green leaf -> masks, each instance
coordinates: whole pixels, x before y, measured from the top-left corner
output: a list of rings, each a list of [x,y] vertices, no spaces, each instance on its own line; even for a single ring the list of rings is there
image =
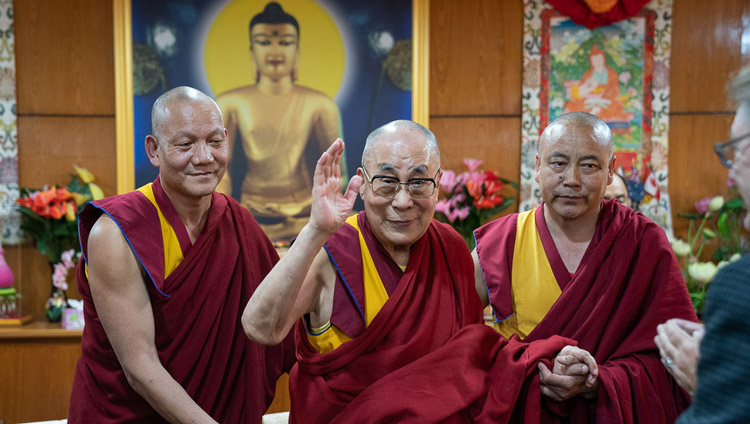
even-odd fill
[[[519,190],[520,187],[518,183],[514,181],[506,179],[502,177],[498,177],[499,180],[505,184],[507,184],[514,188],[514,189]]]
[[[723,212],[719,217],[719,218],[717,222],[717,227],[720,234],[724,237],[728,237],[729,235],[729,231],[727,227],[727,219],[728,215],[727,212]]]
[[[44,222],[46,220],[45,219],[41,217],[30,209],[25,207],[18,207],[19,212],[24,216],[24,219],[28,218],[34,221]]]
[[[704,217],[704,215],[695,213],[678,213],[678,216],[683,218],[694,219],[703,219]]]
[[[724,203],[723,208],[727,210],[731,210],[740,211],[745,209],[744,207],[744,203],[742,199],[742,198],[737,197],[739,198],[734,198]]]

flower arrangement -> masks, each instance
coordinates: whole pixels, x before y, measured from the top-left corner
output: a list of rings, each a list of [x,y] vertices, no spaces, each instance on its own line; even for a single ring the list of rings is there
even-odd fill
[[[53,287],[52,294],[48,300],[46,309],[49,320],[58,321],[63,309],[67,304],[65,293],[68,287],[66,280],[68,271],[75,266],[75,259],[80,251],[78,236],[76,215],[79,207],[90,200],[97,200],[104,197],[101,188],[94,183],[94,175],[84,168],[73,166],[76,172],[66,187],[51,186],[38,190],[25,188],[21,189],[21,197],[16,201],[22,217],[21,229],[34,240],[36,248],[48,259],[52,272]]]
[[[474,247],[473,231],[492,217],[506,209],[514,202],[515,198],[502,196],[500,191],[505,183],[517,190],[518,184],[500,177],[491,171],[479,171],[478,169],[484,161],[468,158],[463,161],[469,170],[458,175],[452,170],[444,170],[440,182],[440,186],[445,195],[443,199],[438,202],[435,209],[437,218],[442,221],[448,223],[458,231],[465,239],[470,249]]]
[[[738,194],[735,186],[728,182],[735,196],[726,202],[723,196],[707,197],[695,202],[696,213],[681,213],[677,215],[690,220],[687,241],[677,238],[672,243],[672,249],[680,261],[684,278],[694,307],[697,313],[701,314],[704,304],[706,288],[718,270],[729,263],[738,260],[747,248],[742,228],[742,219],[747,212],[742,199]],[[717,244],[710,261],[700,261],[701,257],[707,244]]]

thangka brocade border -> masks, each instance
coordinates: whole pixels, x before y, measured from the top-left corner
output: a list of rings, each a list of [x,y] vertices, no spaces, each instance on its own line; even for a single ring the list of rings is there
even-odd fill
[[[0,0],[0,210],[2,237],[2,244],[17,244],[20,240],[20,215],[16,207],[16,201],[19,197],[18,170],[17,122],[16,101],[16,72],[15,65],[13,15],[13,0]]]

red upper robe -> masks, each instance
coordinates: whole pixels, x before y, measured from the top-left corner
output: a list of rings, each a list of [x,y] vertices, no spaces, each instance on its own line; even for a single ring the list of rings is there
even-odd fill
[[[523,382],[536,375],[536,364],[542,359],[548,364],[555,353],[571,341],[556,337],[529,345],[518,340],[506,341],[482,322],[482,308],[474,287],[472,260],[464,240],[449,226],[433,220],[425,235],[412,246],[407,268],[388,300],[371,323],[354,339],[325,354],[320,354],[309,344],[302,321],[296,327],[298,363],[290,373],[291,419],[292,423],[459,422],[508,422]],[[325,244],[330,252],[359,251],[357,239],[345,230],[337,233]],[[384,255],[375,238],[368,235],[365,239],[371,255]],[[331,254],[339,271],[344,264],[341,257]],[[357,261],[357,255],[351,255],[348,260]],[[369,231],[369,227],[360,225],[362,231]]]
[[[276,251],[247,210],[225,195],[214,192],[210,212],[204,228],[192,246],[185,227],[163,191],[158,178],[152,185],[159,208],[177,233],[185,258],[165,280],[162,234],[156,208],[141,192],[136,191],[87,204],[79,216],[79,231],[84,259],[88,257],[87,243],[90,230],[100,215],[105,212],[118,224],[150,279],[145,281],[153,310],[155,329],[155,343],[161,363],[196,403],[216,420],[229,423],[260,422],[274,396],[276,380],[294,361],[293,337],[274,347],[265,347],[250,341],[244,333],[240,321],[245,305],[266,274],[279,259]],[[98,317],[82,261],[77,269],[78,289],[84,299],[85,326],[82,338],[82,355],[77,364],[68,418],[70,423],[165,422],[129,385]]]
[[[533,341],[559,335],[576,340],[579,346],[593,354],[599,364],[598,399],[591,402],[578,397],[559,403],[546,400],[541,419],[545,422],[658,423],[673,422],[689,403],[689,398],[662,366],[658,351],[653,340],[658,324],[675,317],[697,321],[679,266],[663,230],[646,217],[612,200],[602,203],[595,233],[574,276],[569,274],[546,226],[542,205],[535,211],[537,226],[548,259],[562,292],[545,317],[524,340]],[[498,318],[512,315],[511,278],[517,214],[512,214],[485,225],[475,231],[479,260],[490,294],[490,302]]]

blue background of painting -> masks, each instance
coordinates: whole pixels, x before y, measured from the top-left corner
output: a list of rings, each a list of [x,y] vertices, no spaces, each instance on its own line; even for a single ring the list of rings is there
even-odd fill
[[[348,31],[354,38],[355,61],[358,65],[348,96],[338,96],[337,101],[342,117],[344,139],[347,143],[347,164],[350,176],[356,172],[367,135],[372,129],[395,119],[411,119],[411,92],[402,90],[393,85],[387,75],[383,79],[374,110],[372,128],[367,128],[367,121],[372,97],[378,81],[383,57],[369,47],[368,34],[374,31],[387,31],[391,33],[395,41],[412,38],[412,2],[408,0],[329,0],[325,3],[337,8],[340,16],[346,16]],[[204,0],[160,1],[144,0],[132,0],[132,41],[148,44],[148,30],[159,21],[177,29],[176,54],[169,57],[160,55],[159,59],[166,75],[166,87],[160,85],[146,95],[134,95],[134,113],[135,187],[151,182],[159,171],[150,164],[144,150],[144,139],[151,131],[150,108],[158,96],[169,88],[186,85],[210,92],[210,88],[201,85],[203,69],[196,69],[193,54],[202,43],[195,29],[203,14],[215,7],[216,3],[223,3],[227,1]],[[304,39],[306,29],[301,26],[300,33]]]

